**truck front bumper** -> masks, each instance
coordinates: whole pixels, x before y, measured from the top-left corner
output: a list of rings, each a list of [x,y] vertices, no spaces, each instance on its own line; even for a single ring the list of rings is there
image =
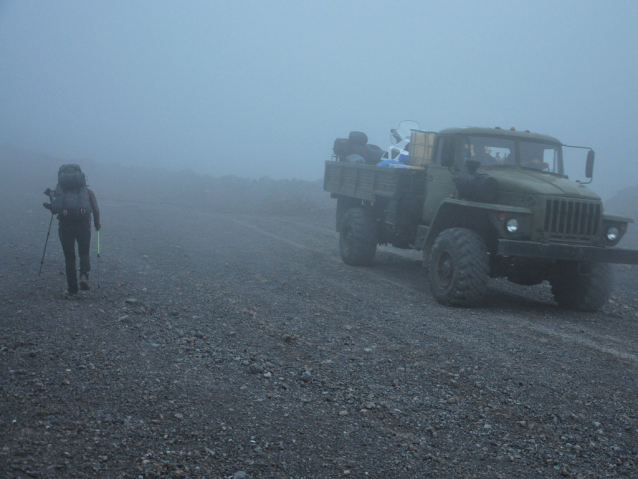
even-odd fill
[[[631,264],[638,264],[638,250],[632,250],[613,247],[609,248],[553,243],[543,243],[527,241],[521,241],[500,239],[498,242],[498,247],[497,254],[505,256],[525,257],[558,260],[565,260],[589,262]]]

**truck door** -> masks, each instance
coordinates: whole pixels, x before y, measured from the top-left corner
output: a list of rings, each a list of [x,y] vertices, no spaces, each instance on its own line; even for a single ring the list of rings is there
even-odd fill
[[[423,211],[423,219],[426,225],[430,225],[437,211],[437,209],[443,200],[450,197],[456,191],[456,186],[452,180],[454,175],[453,168],[455,160],[455,144],[453,136],[439,136],[436,141],[434,160],[429,164],[426,180],[425,197]]]

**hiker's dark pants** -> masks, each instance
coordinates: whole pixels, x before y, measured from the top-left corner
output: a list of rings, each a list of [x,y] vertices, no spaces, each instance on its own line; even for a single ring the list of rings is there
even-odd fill
[[[80,262],[80,274],[88,274],[90,270],[90,261],[89,256],[91,233],[91,226],[90,222],[68,222],[60,221],[59,226],[59,236],[64,254],[66,265],[66,275],[69,292],[76,293],[78,289],[76,266],[75,244],[77,240]]]

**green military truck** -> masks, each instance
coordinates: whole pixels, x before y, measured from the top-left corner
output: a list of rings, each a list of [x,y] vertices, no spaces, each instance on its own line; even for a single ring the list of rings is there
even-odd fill
[[[548,279],[556,302],[564,308],[582,311],[596,311],[608,301],[613,285],[613,270],[610,263],[638,264],[638,251],[616,248],[633,219],[604,213],[601,198],[586,186],[593,176],[594,151],[587,149],[586,183],[568,179],[563,167],[563,144],[552,136],[497,128],[450,128],[437,133],[412,130],[407,165],[379,166],[352,162],[336,155],[325,164],[324,187],[337,200],[336,221],[342,259],[346,264],[358,266],[371,265],[379,244],[422,251],[433,295],[442,305],[473,306],[481,303],[486,293],[488,278],[503,277],[516,284],[535,285]]]

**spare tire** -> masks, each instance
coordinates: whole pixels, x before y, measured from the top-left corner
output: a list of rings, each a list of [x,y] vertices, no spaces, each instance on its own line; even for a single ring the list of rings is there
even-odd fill
[[[353,154],[359,155],[365,160],[366,164],[375,165],[379,162],[384,153],[385,152],[375,145],[354,145],[351,150]]]
[[[385,151],[376,145],[368,144],[366,147],[368,151],[368,158],[363,157],[369,163],[375,165],[381,160]]]
[[[368,138],[366,134],[362,132],[356,131],[351,131],[349,135],[349,141],[351,145],[366,145],[368,140]]]

